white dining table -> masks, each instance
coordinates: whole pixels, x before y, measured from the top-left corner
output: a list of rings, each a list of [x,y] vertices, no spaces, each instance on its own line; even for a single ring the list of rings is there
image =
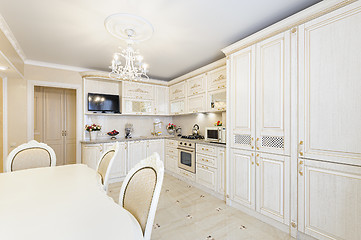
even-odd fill
[[[142,239],[142,231],[136,219],[126,210],[112,200],[101,187],[100,177],[93,169],[81,164],[30,169],[0,174],[0,239],[7,240],[24,240],[28,239],[45,240],[107,240],[114,239],[135,240]]]

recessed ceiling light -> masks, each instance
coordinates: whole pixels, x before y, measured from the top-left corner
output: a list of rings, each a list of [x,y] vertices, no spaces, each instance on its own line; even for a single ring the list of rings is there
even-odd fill
[[[3,70],[8,70],[10,68],[6,66],[0,66],[0,70],[5,71]]]

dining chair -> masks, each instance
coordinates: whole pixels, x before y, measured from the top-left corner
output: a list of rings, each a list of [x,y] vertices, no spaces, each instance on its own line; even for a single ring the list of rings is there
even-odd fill
[[[120,190],[119,203],[122,207],[131,213],[137,220],[143,232],[143,240],[150,240],[156,211],[159,199],[164,176],[164,166],[162,161],[161,161],[158,153],[153,153],[151,156],[143,160],[137,164],[130,170],[125,179]]]
[[[113,164],[113,163],[117,157],[119,150],[119,145],[117,141],[111,148],[103,153],[98,162],[97,169],[96,169],[101,178],[101,182],[105,191],[107,191],[109,178],[110,178],[110,174]]]
[[[5,172],[9,172],[26,169],[32,168],[45,167],[51,167],[56,166],[56,156],[54,151],[51,147],[44,143],[40,143],[35,140],[32,140],[27,143],[21,145],[12,150],[8,156],[6,160]]]

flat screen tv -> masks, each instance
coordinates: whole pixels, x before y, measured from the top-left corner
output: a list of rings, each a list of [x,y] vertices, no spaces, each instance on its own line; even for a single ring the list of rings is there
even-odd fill
[[[110,112],[119,113],[119,95],[100,94],[96,93],[88,93],[88,111],[97,112]]]

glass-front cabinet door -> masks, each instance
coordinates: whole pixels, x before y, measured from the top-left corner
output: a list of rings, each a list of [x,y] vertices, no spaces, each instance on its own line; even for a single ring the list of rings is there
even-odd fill
[[[153,101],[149,100],[139,100],[129,99],[125,99],[124,102],[123,114],[152,114],[153,112]]]
[[[185,100],[178,100],[174,101],[171,101],[170,104],[170,113],[173,114],[181,114],[185,113]]]
[[[226,89],[223,89],[214,91],[208,93],[208,98],[207,107],[208,111],[226,111]]]

